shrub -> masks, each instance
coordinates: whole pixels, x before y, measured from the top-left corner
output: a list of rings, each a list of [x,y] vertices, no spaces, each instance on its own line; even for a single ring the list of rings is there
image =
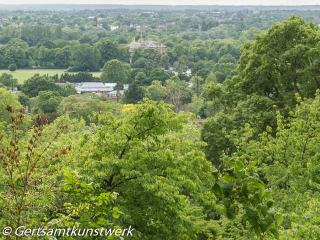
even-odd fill
[[[13,72],[17,70],[17,66],[14,64],[10,64],[8,69]]]

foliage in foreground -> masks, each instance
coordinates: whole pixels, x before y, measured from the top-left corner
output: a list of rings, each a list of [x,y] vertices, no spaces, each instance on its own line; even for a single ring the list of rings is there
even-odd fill
[[[254,162],[257,164],[259,176],[265,182],[268,189],[270,189],[275,201],[274,206],[281,209],[285,213],[283,229],[284,237],[286,236],[290,239],[307,239],[318,239],[319,228],[318,211],[315,206],[319,201],[319,197],[320,181],[319,177],[320,123],[320,96],[318,91],[315,99],[310,99],[303,101],[297,95],[297,102],[299,103],[294,110],[290,113],[290,117],[286,120],[278,111],[277,116],[277,134],[273,136],[270,128],[261,135],[261,140],[244,142],[240,145],[244,153],[241,157],[242,161]]]
[[[217,229],[220,224],[224,224],[220,215],[224,213],[228,219],[239,221],[239,215],[244,226],[248,223],[260,239],[273,235],[278,237],[277,229],[282,221],[282,217],[272,206],[273,201],[270,194],[259,179],[253,163],[247,163],[240,160],[241,153],[224,160],[224,164],[215,170],[202,151],[204,144],[193,137],[185,137],[193,131],[197,131],[190,121],[195,116],[181,112],[177,114],[172,110],[173,106],[162,102],[158,103],[146,99],[141,103],[124,111],[120,116],[108,112],[96,115],[90,128],[85,130],[84,121],[71,120],[67,117],[59,118],[52,124],[46,127],[36,124],[25,136],[18,140],[17,130],[14,124],[12,134],[6,130],[2,143],[2,156],[1,176],[7,184],[1,187],[1,224],[16,227],[26,224],[33,227],[56,228],[66,228],[73,226],[84,228],[96,228],[110,226],[114,229],[131,226],[135,229],[134,239],[214,239],[225,234]],[[22,109],[20,114],[10,119],[17,125],[24,117]],[[247,234],[244,229],[240,226],[242,234]],[[62,129],[65,133],[58,139]],[[37,122],[46,121],[39,117]],[[13,112],[12,108],[8,107],[9,112]]]

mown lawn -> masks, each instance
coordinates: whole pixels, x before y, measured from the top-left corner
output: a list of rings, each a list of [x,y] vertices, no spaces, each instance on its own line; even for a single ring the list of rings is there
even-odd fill
[[[9,70],[0,70],[0,75],[3,73],[8,73],[13,75],[13,77],[17,79],[20,84],[21,84],[26,80],[31,77],[35,74],[40,73],[38,74],[43,75],[47,74],[50,76],[57,74],[61,75],[59,74],[67,73],[66,69],[19,69],[14,72],[10,72]],[[101,72],[90,72],[94,75],[93,76],[99,77],[101,74]],[[76,74],[76,72],[70,72],[70,74]]]

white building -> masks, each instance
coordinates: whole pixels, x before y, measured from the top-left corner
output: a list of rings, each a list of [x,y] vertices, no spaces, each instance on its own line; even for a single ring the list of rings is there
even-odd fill
[[[115,86],[116,86],[116,83],[106,83],[104,84],[108,90],[107,91],[109,92],[113,91]]]
[[[116,83],[105,83],[105,85],[108,90],[106,91],[110,92],[114,91],[114,87],[118,84]],[[127,90],[129,86],[129,84],[123,84],[123,90]]]
[[[109,98],[113,97],[117,97],[117,94],[120,94],[120,97],[124,92],[124,90],[118,90],[120,91],[116,91],[108,92],[107,94]]]
[[[101,82],[81,82],[76,88],[76,89],[79,94],[92,93],[106,93],[108,92],[108,88]]]
[[[119,28],[118,26],[112,26],[111,24],[111,30],[115,30]]]

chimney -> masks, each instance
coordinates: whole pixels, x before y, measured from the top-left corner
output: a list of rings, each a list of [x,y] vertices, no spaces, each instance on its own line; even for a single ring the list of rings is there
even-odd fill
[[[26,105],[25,111],[26,109],[26,114],[29,114],[28,107],[28,105]]]
[[[135,42],[135,37],[133,37],[132,40],[132,42]]]
[[[161,39],[159,39],[158,42],[158,47],[160,50],[161,55],[163,51],[161,50],[163,50],[161,46]]]
[[[118,104],[120,102],[121,94],[119,89],[118,88],[116,95],[116,100]]]

